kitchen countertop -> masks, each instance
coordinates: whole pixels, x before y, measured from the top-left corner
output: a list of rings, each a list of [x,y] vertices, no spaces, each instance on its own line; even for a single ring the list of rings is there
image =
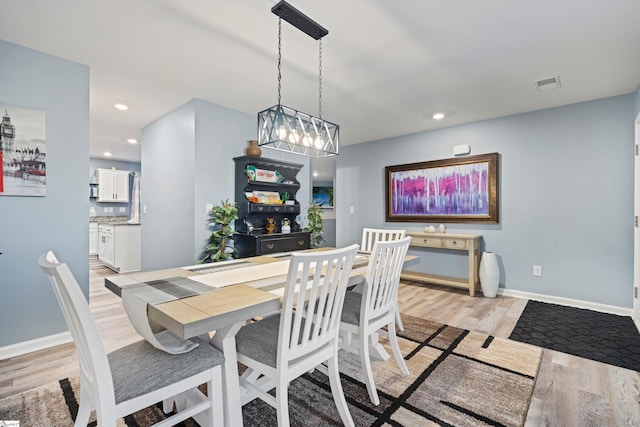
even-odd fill
[[[140,225],[140,223],[133,223],[129,222],[128,216],[89,216],[89,223],[95,223],[109,225],[125,225],[129,226]]]

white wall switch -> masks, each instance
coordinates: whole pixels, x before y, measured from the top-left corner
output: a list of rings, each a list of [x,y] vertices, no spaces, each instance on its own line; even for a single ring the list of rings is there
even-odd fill
[[[533,276],[542,276],[542,267],[539,265],[534,265],[533,268]]]
[[[356,213],[355,212],[355,207],[351,206],[349,209],[349,213],[352,214]]]
[[[145,203],[143,206],[143,213],[146,214],[147,212],[147,206]]]
[[[213,204],[209,203],[207,203],[206,206],[206,214],[208,215],[213,208]]]

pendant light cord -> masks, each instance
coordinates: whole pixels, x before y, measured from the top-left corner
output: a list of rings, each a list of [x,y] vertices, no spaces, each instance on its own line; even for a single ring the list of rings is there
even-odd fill
[[[321,120],[322,116],[322,38],[320,38],[319,41],[319,117]]]
[[[279,18],[278,35],[278,105],[281,105],[281,52],[282,30],[282,18]]]

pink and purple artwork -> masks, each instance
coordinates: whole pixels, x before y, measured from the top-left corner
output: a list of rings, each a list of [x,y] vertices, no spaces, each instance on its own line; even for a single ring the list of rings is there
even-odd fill
[[[497,152],[493,154],[441,160],[405,165],[387,167],[387,221],[428,221],[459,222],[497,222],[497,199],[496,186]]]

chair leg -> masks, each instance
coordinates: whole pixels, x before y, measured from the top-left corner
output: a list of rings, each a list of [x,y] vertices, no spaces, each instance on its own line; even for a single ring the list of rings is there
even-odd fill
[[[401,317],[399,307],[400,306],[396,305],[395,318],[396,316],[396,325],[399,331],[404,331],[404,328]]]
[[[389,342],[391,346],[396,362],[401,371],[401,373],[405,376],[409,375],[409,371],[404,360],[400,350],[395,329],[395,325],[391,321],[387,326],[389,333]]]
[[[114,411],[107,411],[103,410],[101,411],[96,411],[96,425],[102,427],[116,427],[116,419]],[[88,424],[78,424],[76,420],[74,427],[84,427]]]
[[[289,419],[288,402],[288,384],[283,378],[279,378],[277,382],[276,391],[276,401],[277,419],[278,427],[289,427],[290,423]]]
[[[370,358],[370,351],[369,342],[370,335],[367,335],[361,330],[359,338],[360,341],[359,346],[360,361],[371,402],[375,405],[379,405],[380,403],[375,384],[373,376]]]
[[[80,393],[80,399],[78,412],[75,421],[74,426],[80,426],[85,427],[87,426],[92,409],[91,400],[89,397],[87,392],[83,392],[82,388],[81,386]]]
[[[354,423],[348,408],[340,380],[339,374],[337,348],[333,358],[328,360],[328,371],[333,398],[344,426],[353,427]]]

